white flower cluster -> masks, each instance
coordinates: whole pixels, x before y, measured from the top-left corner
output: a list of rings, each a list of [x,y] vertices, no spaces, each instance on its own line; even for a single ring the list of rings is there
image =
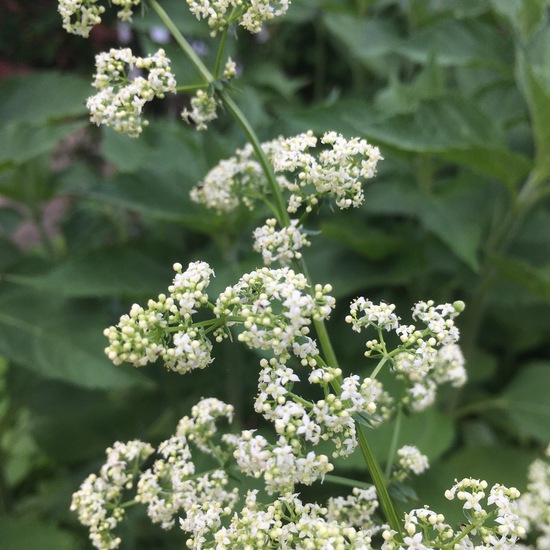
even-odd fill
[[[262,147],[272,164],[280,186],[290,192],[287,208],[290,213],[295,213],[302,205],[308,212],[325,197],[332,197],[340,208],[358,207],[365,200],[361,182],[374,176],[377,162],[382,158],[378,149],[359,138],[346,139],[334,132],[325,133],[320,142],[324,146],[315,157],[309,150],[317,146],[317,138],[310,131],[288,139],[282,138],[263,143]],[[204,179],[191,193],[192,199],[220,212],[232,211],[242,202],[251,208],[255,199],[269,191],[267,182],[250,144],[242,149],[237,150],[235,156],[221,162],[208,173]]]
[[[98,4],[98,0],[59,0],[58,7],[58,11],[62,18],[63,27],[67,32],[85,37],[88,37],[90,32],[93,27],[101,22],[101,16],[105,11],[105,7]],[[133,8],[139,5],[141,0],[110,0],[110,4],[121,7],[117,14],[118,18],[124,21],[130,21],[133,14]]]
[[[310,485],[334,469],[333,465],[329,461],[327,456],[322,454],[316,455],[312,450],[305,454],[302,450],[298,439],[288,440],[282,435],[275,444],[270,444],[266,438],[260,435],[256,435],[251,431],[243,431],[241,435],[235,440],[236,446],[234,457],[241,471],[246,474],[258,478],[263,475],[265,486],[267,494],[282,493],[293,490],[296,484]]]
[[[278,262],[282,265],[287,265],[294,259],[299,259],[303,256],[300,251],[302,247],[310,245],[310,242],[299,226],[299,220],[292,220],[289,226],[285,227],[278,231],[275,228],[277,221],[273,218],[266,220],[266,224],[256,229],[253,234],[254,242],[253,248],[257,252],[261,253],[265,265],[269,265],[274,262]]]
[[[361,528],[367,530],[374,534],[383,528],[375,522],[374,514],[379,506],[375,487],[372,486],[366,489],[353,488],[352,494],[345,497],[331,497],[327,502],[327,511],[326,516],[328,520],[344,523],[349,526]]]
[[[359,206],[364,200],[362,181],[374,177],[377,162],[382,159],[379,150],[362,139],[354,138],[347,140],[341,135],[334,132],[326,132],[319,141],[326,147],[321,150],[317,158],[309,153],[309,149],[317,145],[317,140],[311,131],[283,141],[273,152],[272,161],[275,172],[297,172],[297,179],[293,181],[288,180],[282,185],[292,192],[288,207],[289,212],[295,212],[304,204],[309,211],[318,202],[320,197],[328,195],[334,197],[337,206],[342,209]]]
[[[214,88],[210,87],[206,90],[200,88],[191,99],[190,102],[191,109],[184,108],[181,114],[182,119],[188,124],[194,124],[197,131],[207,130],[209,123],[218,118],[217,109],[220,105],[220,100],[216,97]],[[226,81],[236,77],[236,64],[230,57],[225,66],[223,73],[223,77]]]
[[[125,443],[117,442],[106,451],[107,458],[98,475],[92,474],[86,478],[78,491],[73,494],[71,510],[77,512],[80,523],[89,527],[89,537],[94,547],[103,550],[117,549],[121,542],[120,538],[113,535],[112,531],[124,517],[125,511],[121,504],[124,491],[130,489],[139,470],[141,463],[154,452],[154,448],[148,444],[135,440]]]
[[[134,303],[129,313],[122,316],[118,324],[105,329],[104,334],[109,340],[109,345],[104,351],[115,366],[127,362],[138,368],[161,358],[168,369],[183,374],[195,369],[203,369],[213,361],[211,354],[212,345],[201,329],[194,326],[192,316],[198,309],[208,303],[208,296],[205,290],[214,274],[206,262],[192,262],[184,273],[180,263],[174,264],[175,276],[169,289],[169,295],[161,294],[157,300],[148,300],[147,309]]]
[[[315,504],[304,503],[294,494],[284,494],[268,506],[262,506],[257,499],[257,491],[249,491],[243,509],[233,517],[229,527],[223,527],[214,535],[215,549],[220,550],[232,550],[236,548],[249,549],[261,548],[332,549],[352,548],[356,550],[372,550],[371,539],[373,534],[369,528],[361,526],[356,528],[343,522],[327,517],[328,509]]]
[[[399,458],[399,464],[403,473],[406,475],[410,472],[416,475],[419,475],[426,471],[429,467],[428,458],[419,451],[415,446],[409,445],[405,445],[398,450],[397,454]]]
[[[90,112],[92,122],[98,125],[106,125],[131,137],[138,137],[147,121],[142,118],[143,105],[156,97],[163,98],[167,92],[175,92],[176,84],[174,76],[171,71],[170,62],[163,49],[159,49],[156,53],[143,58],[135,56],[129,48],[122,48],[100,53],[96,57],[96,72],[93,86],[99,90],[97,94],[88,98],[86,105]],[[147,77],[137,76],[142,71],[147,71]]]
[[[285,359],[289,356],[295,342],[300,342],[309,332],[309,326],[314,318],[321,320],[328,318],[335,304],[335,299],[327,294],[332,290],[330,285],[316,285],[312,295],[307,292],[308,282],[305,276],[286,267],[279,269],[270,269],[265,267],[242,276],[236,285],[228,287],[218,297],[214,310],[216,316],[236,318],[242,325],[244,330],[238,336],[239,341],[246,343],[250,348],[266,350],[270,349],[277,355]],[[229,326],[234,321],[228,321]]]
[[[177,514],[185,513],[185,517],[180,519],[180,526],[191,533],[192,548],[200,548],[205,534],[220,528],[222,517],[230,515],[238,499],[237,489],[228,490],[229,476],[223,469],[215,469],[203,474],[197,472],[189,443],[192,442],[203,448],[222,465],[231,456],[211,439],[218,433],[214,422],[223,417],[231,423],[233,407],[213,398],[200,401],[192,410],[191,418],[186,417],[181,420],[176,434],[159,444],[157,451],[159,457],[149,469],[141,473],[140,466],[156,450],[149,444],[136,440],[125,443],[118,442],[107,450],[107,460],[100,470],[99,475],[91,474],[73,496],[71,510],[77,511],[80,523],[89,527],[91,540],[96,549],[105,550],[118,548],[121,539],[112,532],[123,518],[126,505],[124,498],[137,480],[135,501],[146,505],[149,518],[155,523],[160,523],[163,529],[170,529],[175,525]]]
[[[191,111],[186,108],[182,111],[181,116],[184,121],[189,124],[195,124],[195,126],[198,131],[202,131],[207,129],[209,123],[217,118],[217,113],[218,101],[215,96],[202,89],[199,89],[191,100]]]
[[[488,486],[487,481],[465,478],[446,491],[445,496],[451,500],[455,498],[464,502],[463,507],[467,523],[461,525],[457,531],[445,522],[444,516],[426,508],[415,509],[405,514],[404,529],[407,534],[401,542],[400,537],[394,530],[387,530],[383,532],[384,543],[381,550],[431,550],[437,548],[469,549],[484,550],[492,549],[511,550],[517,548],[518,539],[525,534],[519,519],[516,500],[519,496],[519,490],[496,484],[490,489],[488,497],[486,493]]]
[[[464,502],[463,507],[466,516],[481,537],[484,544],[478,548],[514,548],[519,538],[525,536],[525,530],[522,526],[518,511],[517,500],[521,493],[514,487],[508,488],[497,483],[491,487],[488,497],[486,492],[488,485],[487,481],[470,478],[465,478],[459,482],[457,481],[453,487],[445,492],[445,497],[450,500],[455,498]],[[496,527],[483,525],[489,516],[495,519]],[[489,511],[483,506],[494,506],[496,510]],[[482,502],[486,499],[486,505]]]
[[[546,460],[540,459],[535,460],[529,467],[528,476],[528,491],[523,494],[518,501],[519,514],[523,522],[525,529],[534,534],[536,538],[533,542],[533,546],[521,546],[521,548],[532,550],[544,550],[550,548],[550,444],[546,449]]]
[[[300,380],[291,367],[273,358],[269,360],[262,359],[255,410],[274,425],[276,433],[290,442],[291,447],[298,447],[296,442],[299,437],[306,444],[317,445],[322,441],[331,440],[335,446],[334,456],[349,456],[355,449],[357,445],[355,421],[353,417],[356,413],[366,414],[374,425],[389,416],[391,398],[383,391],[381,383],[366,377],[362,382],[356,374],[342,379],[339,396],[330,389],[330,383],[342,376],[341,369],[321,368],[314,369],[309,376],[309,383],[322,385],[325,398],[311,402],[305,399],[293,399],[292,385]]]
[[[459,338],[459,332],[454,322],[455,317],[465,308],[463,302],[458,301],[451,304],[434,305],[433,301],[416,303],[413,309],[413,319],[423,323],[426,327],[421,329],[413,325],[400,325],[400,318],[394,313],[395,305],[385,303],[375,304],[361,296],[352,302],[346,321],[352,325],[352,329],[359,332],[370,326],[378,332],[378,339],[367,340],[365,356],[390,359],[393,369],[407,385],[407,394],[403,401],[411,410],[418,411],[423,410],[434,403],[438,386],[448,382],[454,387],[461,387],[466,382],[466,374],[462,352],[456,343]],[[399,337],[401,344],[392,352],[387,352],[382,331],[393,332]]]
[[[205,19],[212,30],[211,35],[214,36],[230,24],[236,21],[247,30],[252,33],[258,33],[265,22],[286,13],[291,0],[187,0],[191,12],[198,20]]]
[[[175,436],[159,444],[158,454],[162,457],[155,461],[154,465],[142,474],[137,485],[136,501],[147,505],[147,514],[153,523],[160,523],[163,529],[171,529],[175,524],[175,516],[182,512],[186,512],[186,518],[180,519],[180,526],[185,530],[200,538],[208,531],[220,527],[222,516],[230,514],[238,499],[238,489],[227,490],[229,479],[227,472],[221,468],[202,474],[196,473],[195,466],[187,438],[183,436]]]

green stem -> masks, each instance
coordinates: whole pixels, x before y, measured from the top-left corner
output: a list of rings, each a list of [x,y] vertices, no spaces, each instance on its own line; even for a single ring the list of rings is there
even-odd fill
[[[403,415],[402,409],[401,405],[398,405],[397,416],[396,414],[395,424],[392,436],[392,440],[390,446],[388,458],[386,465],[385,474],[387,480],[390,476],[399,440]]]
[[[367,489],[373,486],[369,483],[361,481],[352,479],[346,477],[338,476],[330,474],[325,474],[324,480],[325,482],[356,488],[354,487]]]
[[[378,374],[384,365],[388,360],[390,356],[385,355],[379,362],[378,364],[370,376],[370,378],[375,379]]]
[[[377,494],[383,511],[390,528],[398,533],[402,533],[403,529],[397,515],[395,507],[388,492],[385,477],[368,443],[363,426],[356,424],[358,440],[361,451],[366,462],[374,484],[376,488]]]
[[[220,74],[221,65],[222,61],[223,53],[227,39],[228,27],[225,27],[222,33],[220,43],[217,54],[215,67],[214,72],[215,79],[220,77],[219,72]]]
[[[160,6],[156,0],[148,0],[150,5],[155,12],[172,35],[177,43],[195,67],[207,84],[213,83],[214,79],[212,75],[188,42],[183,36],[179,30],[175,25],[164,9]]]
[[[290,219],[285,205],[280,186],[276,180],[271,164],[261,146],[261,144],[255,132],[242,112],[232,99],[224,90],[217,93],[227,109],[239,124],[243,130],[254,150],[266,178],[275,203],[278,215],[277,220],[282,227],[288,227],[290,224]]]
[[[254,130],[242,112],[225,90],[217,91],[219,98],[243,130],[254,150],[268,183],[278,213],[277,218],[280,225],[284,227],[290,226],[290,218],[284,202],[281,189],[277,181],[272,167]],[[385,479],[378,463],[369,446],[362,427],[358,424],[357,429],[360,448],[369,469],[385,514],[390,527],[398,532],[402,531],[399,521],[392,502],[387,490]],[[204,79],[207,84],[213,83],[214,78],[156,0],[148,0],[151,6]],[[316,329],[320,344],[327,361],[333,367],[338,368],[338,361],[325,325],[322,320],[314,320],[314,325]],[[300,264],[304,274],[311,283],[311,279],[303,259]],[[339,381],[333,381],[333,386],[337,392],[341,394],[341,386]]]

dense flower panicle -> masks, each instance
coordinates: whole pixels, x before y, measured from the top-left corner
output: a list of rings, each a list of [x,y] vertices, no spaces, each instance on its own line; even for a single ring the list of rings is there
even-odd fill
[[[215,398],[208,398],[202,400],[192,408],[190,417],[186,416],[179,421],[176,433],[177,436],[189,438],[205,454],[221,456],[223,453],[222,449],[213,444],[213,439],[217,432],[217,423],[219,419],[225,418],[229,424],[233,421],[234,407]]]
[[[368,378],[361,381],[356,374],[345,378],[341,381],[341,394],[338,396],[329,390],[330,382],[342,374],[340,369],[320,368],[313,370],[309,378],[310,383],[323,385],[325,397],[320,401],[295,400],[291,392],[293,384],[300,380],[291,367],[273,358],[269,360],[262,358],[258,387],[258,393],[255,403],[255,410],[267,420],[273,423],[277,433],[290,441],[299,437],[311,445],[316,445],[323,441],[331,440],[335,446],[333,457],[348,456],[355,450],[357,445],[355,421],[353,415],[357,413],[367,415],[374,426],[389,417],[391,400],[379,381]]]
[[[412,510],[405,514],[404,528],[407,535],[401,539],[401,535],[387,528],[383,533],[384,543],[381,550],[428,550],[442,548],[487,550],[491,549],[510,550],[518,548],[518,539],[525,534],[518,515],[516,499],[520,496],[518,490],[497,484],[492,487],[487,495],[488,484],[483,480],[464,478],[444,494],[449,499],[457,499],[464,502],[463,507],[467,522],[455,528],[445,522],[444,516],[431,510],[426,507]]]
[[[304,503],[294,494],[289,493],[281,496],[268,506],[261,505],[257,499],[257,491],[249,491],[243,509],[233,517],[230,525],[219,530],[214,536],[216,550],[230,550],[234,548],[266,548],[329,549],[352,548],[356,550],[372,550],[371,540],[373,533],[367,528],[354,528],[345,523],[327,517],[327,508],[311,503]]]
[[[268,494],[283,493],[294,490],[296,484],[310,485],[317,480],[321,479],[334,468],[325,455],[316,455],[312,450],[303,457],[299,442],[286,439],[285,436],[280,436],[276,444],[270,444],[262,435],[254,435],[253,431],[243,431],[241,435],[236,441],[236,448],[234,452],[234,457],[239,467],[243,473],[256,478],[263,477],[265,485],[265,489]]]
[[[455,317],[464,309],[464,304],[460,301],[450,304],[434,305],[433,301],[416,303],[413,309],[413,319],[425,324],[424,328],[413,325],[400,324],[400,318],[394,313],[395,305],[385,303],[375,304],[366,298],[360,297],[351,302],[350,313],[345,320],[352,325],[353,330],[360,332],[370,327],[377,331],[380,339],[367,340],[365,356],[389,359],[393,370],[401,380],[405,382],[406,390],[403,402],[411,411],[422,411],[435,402],[438,386],[448,382],[454,387],[461,387],[466,382],[466,374],[462,352],[456,343],[459,338],[459,332],[454,322]],[[382,331],[394,332],[401,342],[392,352],[387,351]]]
[[[376,524],[376,520],[373,516],[379,506],[375,487],[372,486],[367,489],[353,488],[352,494],[345,497],[331,497],[327,502],[327,509],[326,518],[331,521],[337,521],[345,524],[351,527],[367,529],[373,534],[381,530],[382,526]]]
[[[399,326],[399,318],[394,312],[396,306],[393,304],[388,304],[384,302],[379,304],[375,304],[371,301],[362,297],[359,297],[351,302],[350,309],[350,316],[346,317],[346,322],[351,323],[353,331],[360,332],[363,327],[372,326],[376,328],[380,328],[386,331],[396,330]]]
[[[278,262],[282,265],[289,265],[293,259],[299,259],[303,256],[300,251],[302,247],[311,245],[309,241],[299,225],[299,220],[291,220],[289,227],[284,227],[278,231],[275,229],[277,221],[273,218],[266,220],[266,224],[256,229],[253,234],[254,242],[253,248],[257,252],[261,253],[265,265],[270,265],[274,262]]]
[[[195,202],[203,204],[220,212],[229,212],[237,208],[242,200],[246,205],[248,194],[256,194],[258,189],[262,189],[266,187],[265,177],[260,164],[252,156],[252,147],[237,151],[236,156],[220,162],[208,172],[202,182],[192,189],[190,193],[191,199]]]
[[[310,325],[313,319],[326,319],[330,314],[336,302],[328,293],[332,290],[330,285],[316,285],[313,296],[306,292],[308,282],[305,276],[286,267],[279,269],[270,269],[265,267],[244,275],[236,285],[228,287],[218,297],[213,313],[220,317],[228,317],[228,324],[232,323],[231,316],[239,319],[244,329],[239,335],[239,340],[251,347],[265,350],[270,349],[277,355],[288,357],[293,343],[308,334]]]
[[[98,475],[92,474],[83,482],[79,490],[73,494],[71,510],[77,512],[80,523],[89,527],[89,537],[93,545],[97,548],[103,550],[119,548],[121,540],[111,532],[124,517],[124,509],[121,505],[124,491],[132,487],[138,469],[142,462],[154,452],[152,445],[136,440],[125,443],[117,442],[106,451],[107,458]]]
[[[416,475],[419,475],[426,471],[429,467],[428,458],[419,451],[417,447],[410,445],[405,445],[398,450],[397,454],[399,458],[399,464],[403,472],[407,474],[411,472]]]
[[[262,148],[271,162],[279,185],[290,193],[287,208],[290,213],[295,213],[303,206],[308,212],[325,197],[333,198],[338,208],[358,207],[363,201],[362,181],[374,177],[376,164],[381,157],[378,149],[357,138],[346,140],[340,135],[333,132],[326,133],[319,142],[326,148],[319,151],[317,155],[312,154],[308,149],[316,147],[318,141],[311,131],[291,138],[279,138],[262,144]],[[266,178],[251,146],[247,145],[243,149],[237,150],[236,155],[214,167],[191,193],[192,199],[220,212],[226,212],[234,209],[242,202],[250,208],[259,195],[269,192]]]
[[[516,502],[520,495],[519,491],[513,487],[509,488],[499,484],[492,485],[487,496],[488,485],[487,481],[470,478],[457,481],[451,489],[445,492],[446,498],[450,500],[456,498],[464,503],[463,508],[467,517],[471,517],[474,523],[485,520],[489,513],[488,507],[496,507],[496,516],[494,520],[497,525],[495,529],[485,526],[478,531],[485,545],[480,548],[514,548],[519,539],[525,535],[525,531],[518,513],[518,506]]]
[[[175,436],[160,444],[158,452],[163,457],[156,460],[152,468],[144,472],[138,482],[137,501],[147,505],[147,513],[153,523],[160,523],[163,529],[171,529],[175,524],[177,515],[181,512],[185,512],[208,508],[211,502],[216,502],[220,505],[218,517],[214,521],[215,526],[221,524],[221,515],[229,515],[238,498],[237,489],[227,490],[229,479],[228,474],[220,468],[202,475],[196,473],[188,443],[187,438],[183,436]],[[195,528],[189,520],[182,521],[185,529],[191,531]]]
[[[59,0],[58,7],[58,11],[62,18],[63,27],[67,32],[85,37],[88,37],[90,32],[93,27],[101,22],[101,16],[105,11],[105,7],[98,4],[98,0]],[[123,21],[131,21],[133,13],[133,8],[139,5],[141,0],[110,0],[110,4],[121,7],[116,16]]]
[[[96,72],[93,86],[99,90],[97,94],[87,99],[87,107],[90,111],[91,121],[97,125],[106,125],[131,137],[138,137],[147,121],[142,118],[143,105],[156,97],[161,98],[167,93],[176,91],[176,82],[174,76],[171,71],[170,62],[163,49],[159,49],[156,53],[145,58],[134,56],[129,48],[123,48],[101,53],[96,56]],[[147,77],[141,76],[143,71],[147,71]]]
[[[280,147],[274,151],[272,162],[276,172],[297,172],[297,180],[286,185],[293,193],[292,201],[289,205],[289,212],[295,212],[298,206],[304,204],[309,211],[316,204],[321,196],[329,195],[334,197],[337,206],[342,209],[359,206],[365,200],[361,182],[374,176],[377,162],[382,159],[378,148],[372,146],[362,139],[354,138],[347,140],[341,135],[334,132],[326,132],[319,141],[327,148],[322,149],[317,157],[310,154],[307,150],[317,144],[312,132],[282,141]],[[303,145],[298,145],[295,141],[302,141]]]
[[[399,540],[399,536],[394,530],[386,529],[383,534],[384,543],[382,545],[382,550],[432,550],[439,547],[440,548],[452,541],[456,535],[454,531],[445,521],[444,516],[425,507],[418,509],[414,509],[405,514],[404,528],[408,536],[405,536],[402,543]],[[473,546],[468,546],[468,548],[473,548]],[[458,547],[453,547],[458,550]]]
[[[136,367],[142,367],[161,358],[168,369],[183,374],[195,369],[203,369],[213,361],[211,354],[212,345],[202,329],[194,327],[192,316],[199,309],[208,303],[208,295],[205,290],[214,274],[213,270],[204,262],[191,262],[184,273],[181,263],[174,264],[175,276],[168,290],[170,295],[160,294],[156,300],[149,300],[146,308],[134,303],[129,313],[121,316],[118,325],[107,328],[103,333],[109,340],[109,345],[104,351],[115,366],[127,362]]]
[[[265,22],[286,13],[291,0],[187,0],[191,12],[198,20],[205,19],[212,30],[211,34],[214,36],[230,24],[236,22],[251,33],[258,33]]]
[[[209,123],[218,117],[217,110],[219,102],[214,95],[202,89],[199,89],[191,100],[191,110],[186,108],[182,111],[181,116],[184,121],[189,124],[194,124],[196,129],[199,131],[203,131],[207,129]]]
[[[528,479],[527,492],[523,493],[518,500],[518,513],[520,517],[522,526],[532,534],[532,545],[526,546],[518,545],[518,549],[543,550],[550,548],[550,445],[548,445],[545,453],[546,459],[537,459],[530,466],[528,472]]]

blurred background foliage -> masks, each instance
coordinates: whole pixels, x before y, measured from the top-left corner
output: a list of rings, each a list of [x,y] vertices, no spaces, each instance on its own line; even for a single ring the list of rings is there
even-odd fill
[[[526,468],[550,439],[550,95],[550,32],[547,0],[294,0],[288,15],[256,36],[239,35],[228,46],[242,73],[231,92],[263,139],[302,132],[331,130],[366,138],[381,148],[384,159],[360,209],[344,212],[321,211],[309,229],[322,231],[305,255],[315,282],[332,283],[339,305],[328,326],[345,370],[366,375],[372,367],[363,357],[364,341],[343,323],[348,302],[357,295],[396,303],[403,319],[414,300],[465,301],[468,308],[459,320],[470,379],[465,389],[442,394],[438,407],[406,419],[399,443],[417,445],[431,459],[432,469],[413,483],[420,501],[460,522],[441,494],[457,477],[472,476],[525,488]],[[249,351],[225,344],[218,345],[215,363],[206,371],[183,377],[155,368],[113,367],[104,356],[103,328],[116,322],[133,302],[143,302],[168,287],[173,261],[208,260],[216,272],[212,296],[262,261],[251,249],[251,230],[267,216],[262,210],[218,216],[190,202],[189,191],[212,165],[245,143],[240,129],[225,114],[204,134],[183,125],[177,114],[190,98],[175,96],[148,109],[151,125],[137,141],[89,125],[83,102],[91,92],[94,53],[124,43],[143,53],[158,49],[159,22],[146,7],[130,31],[107,17],[87,41],[63,32],[54,2],[1,1],[0,29],[0,546],[5,550],[88,548],[87,535],[69,511],[71,495],[85,476],[102,464],[104,449],[114,441],[141,438],[154,443],[171,434],[177,422],[201,396],[215,396],[237,405],[237,427],[258,427],[251,405],[259,361]],[[123,533],[125,549],[183,548],[182,532],[164,533],[148,525],[140,511],[130,516]],[[182,0],[161,2],[206,61],[216,56],[206,26],[195,21]],[[180,85],[196,83],[196,76],[173,43],[164,43]],[[338,465],[340,474],[368,480],[361,461],[353,458]],[[371,434],[382,461],[390,445],[391,425]],[[303,490],[312,499],[346,489],[326,485]]]

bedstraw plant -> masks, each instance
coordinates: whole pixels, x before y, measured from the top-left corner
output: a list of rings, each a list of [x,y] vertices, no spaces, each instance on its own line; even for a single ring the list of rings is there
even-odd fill
[[[194,369],[216,369],[216,348],[224,341],[250,348],[259,359],[247,367],[257,375],[257,393],[252,407],[270,429],[232,431],[233,406],[210,396],[199,401],[179,423],[173,435],[155,447],[139,440],[114,443],[98,473],[89,475],[74,494],[71,506],[97,549],[125,547],[118,530],[130,506],[143,506],[151,522],[166,530],[180,527],[188,548],[407,549],[415,549],[520,548],[528,532],[535,533],[534,549],[547,547],[549,534],[548,464],[541,460],[531,466],[529,491],[521,497],[518,489],[471,478],[457,479],[444,495],[464,510],[463,524],[450,524],[441,513],[413,500],[406,489],[408,479],[429,469],[428,459],[413,442],[392,450],[384,469],[368,443],[371,432],[392,418],[398,430],[400,418],[431,408],[442,385],[458,388],[467,382],[456,319],[466,307],[462,300],[439,304],[429,299],[413,304],[410,316],[392,304],[359,296],[351,302],[344,322],[365,339],[364,359],[371,373],[344,372],[337,358],[326,323],[336,308],[330,281],[317,281],[306,265],[306,249],[316,237],[313,218],[321,209],[352,209],[361,205],[383,156],[379,149],[360,137],[344,136],[333,130],[317,136],[305,127],[302,133],[261,142],[252,126],[231,96],[238,66],[224,51],[229,38],[240,31],[259,33],[267,22],[286,15],[288,0],[188,0],[190,12],[207,25],[218,50],[214,67],[209,70],[157,0],[111,0],[60,0],[59,9],[66,31],[86,37],[108,9],[115,9],[120,20],[132,21],[141,9],[152,10],[200,77],[189,105],[181,111],[182,120],[202,132],[219,116],[231,116],[241,127],[245,145],[210,169],[191,191],[191,200],[221,214],[243,207],[268,213],[264,224],[253,231],[252,242],[264,265],[248,272],[218,294],[208,292],[217,267],[199,259],[174,264],[174,278],[165,292],[143,304],[136,304],[103,334],[109,340],[105,352],[113,364],[141,368],[154,362],[179,375],[193,376]],[[125,47],[96,55],[95,94],[86,101],[92,121],[137,139],[147,125],[146,103],[180,91],[164,49],[141,58]],[[301,497],[304,486],[331,482],[352,488],[347,494],[318,502]],[[370,478],[368,482],[338,476],[338,462],[359,453]],[[243,490],[245,477],[257,479],[260,488]],[[202,471],[196,458],[206,455],[213,467]]]

